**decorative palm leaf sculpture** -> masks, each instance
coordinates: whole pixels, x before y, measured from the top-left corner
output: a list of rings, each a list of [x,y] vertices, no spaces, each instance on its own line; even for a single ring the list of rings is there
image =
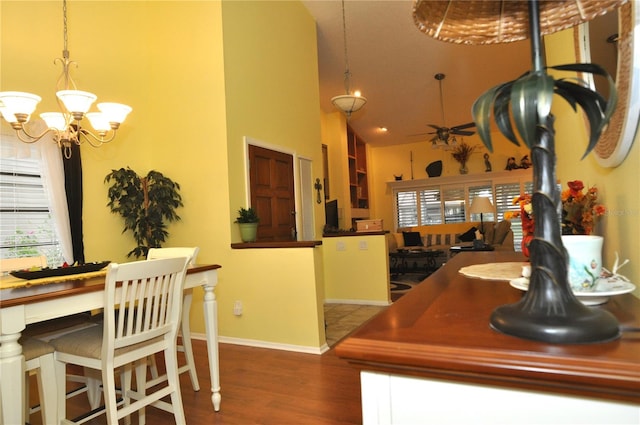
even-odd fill
[[[600,66],[589,64],[575,64],[551,67],[556,70],[593,73],[608,78],[611,96],[607,101],[597,92],[567,79],[555,79],[547,73],[541,47],[540,12],[537,0],[528,1],[529,34],[532,50],[532,70],[516,80],[492,88],[475,102],[472,109],[479,135],[488,149],[492,150],[490,131],[490,119],[492,111],[498,128],[511,142],[520,145],[518,138],[530,149],[533,166],[534,190],[532,197],[533,214],[535,218],[534,238],[529,247],[532,272],[527,293],[519,302],[498,307],[492,314],[490,321],[492,327],[506,334],[550,343],[589,343],[607,341],[619,337],[618,323],[614,316],[605,311],[586,307],[574,296],[568,281],[568,254],[562,243],[559,219],[561,205],[555,170],[556,164],[554,122],[551,107],[554,93],[566,100],[576,110],[579,105],[589,119],[591,133],[585,155],[593,149],[613,112],[617,100],[614,81]],[[417,5],[414,14],[422,14],[417,18],[427,22],[426,13]],[[429,34],[431,29],[421,28]]]

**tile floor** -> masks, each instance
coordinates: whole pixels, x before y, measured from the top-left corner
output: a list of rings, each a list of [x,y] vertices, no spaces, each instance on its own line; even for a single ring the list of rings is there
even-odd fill
[[[387,306],[379,306],[352,304],[325,304],[324,308],[326,328],[326,338],[327,344],[331,347],[373,316],[387,308]]]

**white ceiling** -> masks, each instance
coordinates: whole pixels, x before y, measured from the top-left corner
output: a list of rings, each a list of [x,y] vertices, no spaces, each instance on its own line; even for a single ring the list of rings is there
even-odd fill
[[[362,109],[351,116],[350,124],[364,140],[374,146],[409,143],[429,140],[432,136],[418,134],[433,131],[427,124],[451,127],[471,122],[471,105],[480,94],[497,84],[515,79],[529,69],[530,59],[529,41],[524,41],[499,45],[477,46],[458,45],[435,40],[419,31],[414,23],[412,14],[413,0],[346,0],[345,5],[348,56],[351,73],[351,91],[360,90],[369,101]],[[317,23],[321,109],[326,112],[336,111],[330,98],[344,93],[344,50],[341,0],[302,0]],[[445,123],[442,119],[438,81],[433,77],[437,73],[445,73],[443,83]],[[389,129],[387,133],[377,131],[381,125]]]

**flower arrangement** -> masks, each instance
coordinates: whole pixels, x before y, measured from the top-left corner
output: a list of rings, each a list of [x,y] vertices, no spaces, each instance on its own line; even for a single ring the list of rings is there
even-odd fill
[[[605,214],[606,209],[603,205],[598,203],[598,189],[593,185],[584,192],[585,187],[582,181],[578,180],[567,182],[568,189],[563,190],[561,194],[562,204],[562,234],[567,235],[590,235],[593,231],[596,218]]]
[[[452,148],[452,157],[464,167],[469,158],[472,153],[474,153],[478,146],[471,146],[462,140],[461,142]]]
[[[519,205],[519,211],[509,211],[505,212],[504,217],[505,219],[510,220],[514,218],[521,218],[523,235],[522,244],[522,251],[525,256],[529,257],[529,243],[533,240],[534,226],[533,208],[531,202],[531,194],[524,194],[514,198],[512,203],[515,205]]]
[[[562,191],[561,197],[562,203],[562,234],[567,235],[590,235],[593,231],[595,219],[605,214],[606,208],[597,202],[598,194],[598,189],[594,186],[590,187],[584,192],[585,188],[583,182],[579,180],[567,182],[568,189]],[[513,199],[513,205],[519,205],[519,211],[506,211],[503,217],[508,220],[521,217],[523,234],[522,247],[523,253],[528,256],[528,246],[533,238],[535,223],[530,194],[523,194]]]

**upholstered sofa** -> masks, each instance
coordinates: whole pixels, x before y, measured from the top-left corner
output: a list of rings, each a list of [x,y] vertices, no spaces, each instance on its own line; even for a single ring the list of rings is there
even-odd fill
[[[399,228],[396,233],[389,233],[387,237],[389,252],[392,253],[404,249],[437,249],[443,251],[443,259],[445,260],[450,256],[449,247],[464,244],[472,244],[476,234],[475,231],[481,228],[480,222],[464,222],[462,223],[455,223],[419,226],[407,228]],[[484,233],[485,242],[497,250],[514,251],[514,237],[510,221],[505,220],[497,223],[493,222],[484,222],[482,226]]]

